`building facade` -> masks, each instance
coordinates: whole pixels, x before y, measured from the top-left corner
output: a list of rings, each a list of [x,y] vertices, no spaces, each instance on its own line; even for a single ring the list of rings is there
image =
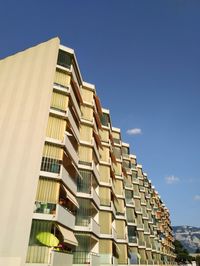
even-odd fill
[[[0,61],[0,135],[2,143],[0,150],[0,176],[2,183],[0,190],[0,197],[3,204],[2,216],[0,220],[1,229],[0,254],[0,266],[48,266],[70,266],[91,265],[95,266],[122,265],[173,265],[175,260],[172,231],[168,210],[142,168],[137,162],[136,156],[130,153],[129,144],[123,142],[119,128],[113,127],[109,110],[102,108],[100,100],[97,96],[95,86],[83,81],[74,51],[61,45],[57,37],[46,42],[6,58]]]

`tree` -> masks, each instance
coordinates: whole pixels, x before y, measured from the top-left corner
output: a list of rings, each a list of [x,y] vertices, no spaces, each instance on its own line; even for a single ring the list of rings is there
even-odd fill
[[[196,265],[199,266],[200,266],[200,256],[198,254],[196,257]]]
[[[174,242],[175,249],[176,259],[177,264],[178,263],[182,263],[184,264],[188,262],[191,262],[193,259],[189,254],[187,250],[187,249],[184,248],[180,241],[176,240]]]

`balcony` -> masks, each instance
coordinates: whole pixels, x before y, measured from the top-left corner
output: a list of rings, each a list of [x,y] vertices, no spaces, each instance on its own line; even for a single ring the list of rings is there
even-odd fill
[[[93,140],[93,148],[96,156],[99,162],[100,158],[99,152],[97,147],[96,142],[97,141]]]
[[[112,227],[112,235],[114,240],[116,241],[117,239],[117,233],[114,227]]]
[[[137,223],[137,229],[143,230],[144,229],[144,225],[141,223]]]
[[[91,232],[98,236],[99,236],[100,232],[100,227],[98,223],[94,220],[95,219],[91,217],[87,217],[84,219],[83,217],[83,222],[79,221],[78,225],[75,226],[75,230],[78,231],[87,232]]]
[[[66,266],[66,261],[67,263],[67,265],[72,265],[73,258],[73,254],[64,253],[55,251],[54,250],[51,254],[50,261],[50,266]]]
[[[98,254],[94,253],[90,253],[91,262],[90,265],[95,266],[101,265],[100,264],[100,258]]]
[[[80,140],[80,135],[79,130],[75,122],[72,114],[70,110],[68,108],[67,112],[66,116],[67,116],[69,121],[74,133],[75,133],[75,134],[78,140],[79,138]]]
[[[73,230],[74,229],[75,221],[75,216],[65,208],[61,206],[58,204],[57,203],[56,210],[56,214],[54,218],[52,219],[55,220],[64,225],[68,225],[66,226]]]
[[[72,87],[70,87],[70,95],[74,106],[78,114],[79,118],[81,118],[81,113],[80,108],[77,102],[74,92]]]
[[[121,145],[121,140],[116,138],[113,138],[114,143],[120,145]]]
[[[63,166],[61,166],[61,170],[60,174],[61,178],[63,181],[74,194],[76,194],[77,190],[77,186],[74,179],[72,178]]]
[[[134,206],[134,203],[133,198],[125,198],[126,205],[129,205]]]
[[[135,184],[139,184],[139,179],[135,177],[132,177],[132,182]]]
[[[118,264],[117,259],[113,256],[111,255],[113,254],[100,254],[100,265],[103,266],[117,266]]]
[[[125,182],[125,188],[128,189],[132,189],[133,188],[133,184],[131,183]]]
[[[131,169],[134,170],[136,169],[136,165],[133,163],[131,163]]]
[[[100,265],[100,258],[99,254],[91,252],[83,251],[77,251],[72,254],[74,254],[73,259],[73,266],[76,266],[84,264],[85,265],[96,266]],[[68,265],[68,263],[67,265],[65,261],[65,266]]]
[[[94,162],[92,162],[92,169],[96,178],[99,184],[100,180],[100,175],[98,170]]]
[[[145,187],[142,186],[142,184],[139,188],[140,192],[145,192]]]
[[[136,236],[132,236],[130,235],[129,234],[128,239],[129,244],[133,244],[137,245],[138,243],[138,238]]]
[[[144,231],[146,234],[150,234],[150,229],[146,227],[144,227]]]
[[[148,219],[148,215],[146,211],[142,210],[142,214],[144,219]]]
[[[48,265],[48,263],[50,260],[50,248],[45,246],[29,245],[28,247],[26,259],[26,265],[36,265],[35,263],[37,263],[37,265],[42,265],[43,264]]]
[[[98,195],[97,194],[97,193],[93,187],[92,188],[91,193],[91,197],[92,199],[99,208],[100,205],[100,200]]]
[[[67,134],[65,134],[65,138],[64,143],[66,147],[67,151],[68,152],[70,156],[73,160],[75,162],[76,166],[78,166],[78,162],[79,160],[77,152],[73,146]]]
[[[139,198],[140,200],[141,197],[139,191],[134,189],[134,186],[133,189],[133,197],[135,198]]]
[[[33,218],[35,219],[44,220],[48,220],[57,221],[62,224],[65,225],[71,229],[74,229],[75,221],[75,217],[70,211],[58,204],[46,203],[36,201],[35,204],[36,208],[34,211]]]
[[[135,209],[136,213],[142,214],[142,208],[137,206],[135,206]]]
[[[100,232],[100,227],[98,223],[92,218],[91,218],[90,222],[89,227],[91,231],[92,232],[96,235],[99,236]]]
[[[60,84],[56,82],[54,82],[53,86],[56,90],[66,93],[67,92],[68,94],[70,90],[68,86],[65,86]]]
[[[37,265],[40,266],[42,265],[47,266],[66,266],[66,260],[69,264],[67,265],[72,265],[73,255],[72,253],[63,252],[55,250],[52,250],[52,248],[44,246],[36,246],[32,245],[34,246],[28,246],[28,248],[26,260],[26,265],[33,266]]]

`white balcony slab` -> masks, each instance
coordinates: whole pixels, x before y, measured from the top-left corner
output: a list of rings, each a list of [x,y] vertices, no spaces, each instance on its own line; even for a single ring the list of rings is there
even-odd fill
[[[72,178],[67,171],[63,166],[61,166],[60,177],[62,180],[73,193],[76,194],[77,190],[77,187],[75,179]]]
[[[60,252],[53,251],[51,254],[50,263],[51,266],[70,266],[72,265],[73,255],[73,254],[64,253]]]
[[[77,167],[78,165],[79,158],[78,155],[71,142],[68,136],[67,135],[66,133],[65,136],[64,145],[66,146],[67,152],[68,152],[70,156],[73,160],[75,163]]]
[[[80,139],[80,135],[79,130],[75,122],[72,114],[70,110],[68,108],[66,115],[69,121],[73,131],[76,136],[77,139]]]
[[[67,226],[69,228],[73,230],[74,229],[75,221],[75,216],[70,212],[69,211],[58,204],[57,203],[56,210],[56,214],[53,220],[57,221],[62,224]]]

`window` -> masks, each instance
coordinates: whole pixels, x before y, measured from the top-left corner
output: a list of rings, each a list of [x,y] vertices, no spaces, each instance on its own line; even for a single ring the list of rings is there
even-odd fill
[[[128,238],[130,243],[137,243],[137,231],[135,226],[128,226]]]
[[[125,190],[125,199],[127,204],[133,204],[133,191],[129,190]]]
[[[62,87],[66,89],[66,87],[67,89],[70,82],[70,76],[65,73],[64,71],[57,69],[56,70],[54,81],[55,84],[62,88]]]
[[[114,152],[114,156],[115,155],[117,159],[121,159],[121,148],[119,147],[115,147],[113,148]]]
[[[82,178],[79,176],[78,175],[77,186],[77,191],[80,192],[86,193],[89,194],[91,193],[92,179],[92,172],[87,170],[79,170],[80,174],[81,174]]]
[[[109,115],[105,113],[103,113],[103,115],[101,117],[101,121],[102,125],[107,126],[108,128],[109,124]]]
[[[45,171],[54,173],[58,173],[60,172],[60,168],[61,162],[63,156],[63,152],[62,148],[49,144],[45,144],[43,151],[43,154],[41,166],[41,171]]]
[[[64,133],[66,129],[66,121],[62,119],[53,116],[49,116],[48,121],[46,135],[48,137],[60,140],[61,141],[65,140],[64,139]]]
[[[53,109],[61,111],[66,112],[68,104],[68,96],[66,96],[66,95],[55,92],[53,92],[51,100],[51,108],[53,108]]]
[[[69,69],[70,69],[72,61],[72,55],[71,55],[68,53],[62,50],[59,50],[58,58],[57,63],[57,64]]]

